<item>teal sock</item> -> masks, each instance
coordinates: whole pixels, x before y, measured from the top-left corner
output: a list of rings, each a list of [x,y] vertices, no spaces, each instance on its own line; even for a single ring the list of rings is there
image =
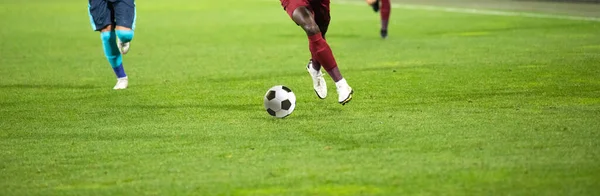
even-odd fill
[[[134,31],[132,30],[116,30],[116,34],[117,36],[121,41],[122,42],[129,42],[133,39],[134,35]]]
[[[126,75],[123,68],[122,61],[122,56],[118,48],[116,41],[116,35],[115,31],[112,31],[108,32],[101,32],[101,37],[103,45],[104,52],[106,57],[118,78],[126,77]]]

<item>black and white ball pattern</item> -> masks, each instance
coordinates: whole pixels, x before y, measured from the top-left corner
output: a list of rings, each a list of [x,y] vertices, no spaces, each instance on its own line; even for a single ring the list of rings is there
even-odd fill
[[[267,112],[272,116],[279,118],[284,118],[290,115],[294,110],[296,102],[296,98],[295,95],[290,88],[285,86],[279,85],[273,87],[269,89],[265,95],[264,100],[264,105]]]

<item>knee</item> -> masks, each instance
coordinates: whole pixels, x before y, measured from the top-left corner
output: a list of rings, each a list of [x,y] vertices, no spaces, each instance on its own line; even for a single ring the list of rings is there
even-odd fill
[[[297,7],[292,14],[292,18],[295,23],[302,27],[305,32],[310,36],[310,35],[314,35],[320,33],[320,31],[319,27],[315,21],[314,17],[312,15],[313,13],[308,8],[304,7]]]
[[[133,30],[116,30],[116,34],[120,41],[121,40],[123,42],[129,42],[133,39],[134,35],[134,34]]]
[[[105,32],[101,32],[100,35],[101,33],[101,38],[103,42],[107,42],[107,43],[111,41],[111,40],[114,41],[115,35],[114,31],[107,31]]]
[[[318,25],[314,24],[309,24],[302,26],[302,27],[307,34],[308,35],[310,36],[313,35],[320,33],[321,33],[320,28],[319,29]]]

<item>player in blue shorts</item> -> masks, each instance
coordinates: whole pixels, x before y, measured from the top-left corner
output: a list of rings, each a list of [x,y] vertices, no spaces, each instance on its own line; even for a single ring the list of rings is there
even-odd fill
[[[133,38],[134,34],[136,15],[135,4],[134,0],[88,0],[89,4],[88,9],[93,29],[100,32],[101,38],[103,45],[104,52],[117,77],[117,83],[113,89],[125,89],[128,85],[128,78],[123,67],[122,56],[128,52],[130,47],[130,43]]]

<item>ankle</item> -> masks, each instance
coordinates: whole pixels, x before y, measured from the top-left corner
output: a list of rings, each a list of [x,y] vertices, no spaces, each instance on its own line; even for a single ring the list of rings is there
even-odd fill
[[[348,86],[347,82],[343,77],[342,79],[336,82],[335,82],[337,89],[344,88]]]

